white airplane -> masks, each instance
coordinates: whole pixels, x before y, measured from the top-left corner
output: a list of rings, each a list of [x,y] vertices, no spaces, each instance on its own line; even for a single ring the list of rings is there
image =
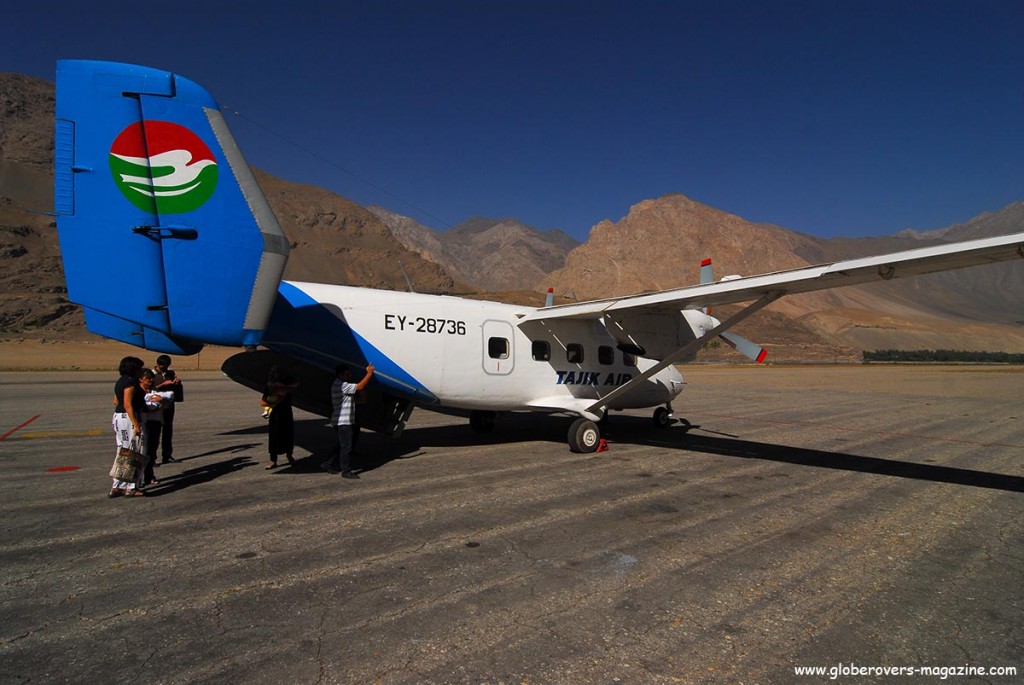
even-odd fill
[[[153,351],[182,355],[196,353],[205,343],[246,347],[224,364],[225,374],[248,387],[262,388],[271,364],[284,364],[301,383],[294,404],[325,416],[331,413],[329,387],[337,363],[351,364],[357,378],[369,362],[377,368],[366,405],[359,407],[362,426],[393,434],[401,432],[414,407],[468,415],[473,429],[490,431],[498,412],[536,411],[575,417],[567,434],[574,452],[594,452],[600,441],[599,421],[612,410],[652,408],[654,424],[668,426],[683,380],[675,365],[688,360],[710,339],[720,336],[753,360],[764,361],[764,349],[727,329],[784,295],[927,273],[1024,257],[1024,233],[715,282],[706,262],[698,286],[561,306],[530,307],[394,291],[281,281],[290,246],[211,96],[195,83],[172,73],[139,66],[94,61],[62,61],[58,63],[55,171],[55,205],[70,300],[83,306],[90,331]],[[747,302],[740,311],[721,322],[707,313],[708,307]]]

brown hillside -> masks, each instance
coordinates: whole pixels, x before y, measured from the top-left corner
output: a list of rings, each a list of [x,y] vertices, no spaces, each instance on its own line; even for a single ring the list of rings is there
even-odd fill
[[[456,282],[440,265],[427,261],[417,254],[408,250],[397,241],[383,222],[369,210],[349,200],[320,188],[283,181],[267,173],[257,171],[257,178],[293,248],[285,274],[285,279],[398,290],[406,290],[408,286],[402,273],[404,267],[417,292],[450,293]]]

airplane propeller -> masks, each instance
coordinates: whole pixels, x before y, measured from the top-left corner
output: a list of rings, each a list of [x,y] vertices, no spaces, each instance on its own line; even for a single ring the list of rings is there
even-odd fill
[[[763,363],[767,356],[767,352],[764,348],[749,340],[735,333],[727,331],[718,336],[736,350],[756,363]]]
[[[767,356],[767,351],[759,345],[735,333],[727,331],[718,335],[721,339],[734,349],[756,363],[763,363]],[[708,258],[702,261],[700,267],[700,285],[714,283],[712,260]],[[713,317],[707,316],[710,325],[706,324],[708,330],[713,327],[719,325],[719,321]],[[703,309],[705,315],[710,315],[710,306]]]

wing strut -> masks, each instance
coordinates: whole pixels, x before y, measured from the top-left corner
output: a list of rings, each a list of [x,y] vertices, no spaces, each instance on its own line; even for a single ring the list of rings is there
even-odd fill
[[[694,340],[665,357],[661,361],[617,388],[586,408],[586,412],[600,416],[606,411],[609,404],[616,398],[629,392],[633,386],[645,381],[665,368],[699,349],[707,340],[712,339],[784,295],[786,291],[771,291]]]

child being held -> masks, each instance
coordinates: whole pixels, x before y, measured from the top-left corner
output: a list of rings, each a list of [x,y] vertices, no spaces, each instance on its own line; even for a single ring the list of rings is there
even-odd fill
[[[168,390],[166,391],[152,391],[146,394],[144,399],[148,409],[158,409],[166,406],[174,401],[174,390]]]
[[[260,404],[263,408],[262,415],[262,419],[269,419],[270,416],[273,409],[284,395],[284,391],[279,393],[269,393],[261,398]]]

